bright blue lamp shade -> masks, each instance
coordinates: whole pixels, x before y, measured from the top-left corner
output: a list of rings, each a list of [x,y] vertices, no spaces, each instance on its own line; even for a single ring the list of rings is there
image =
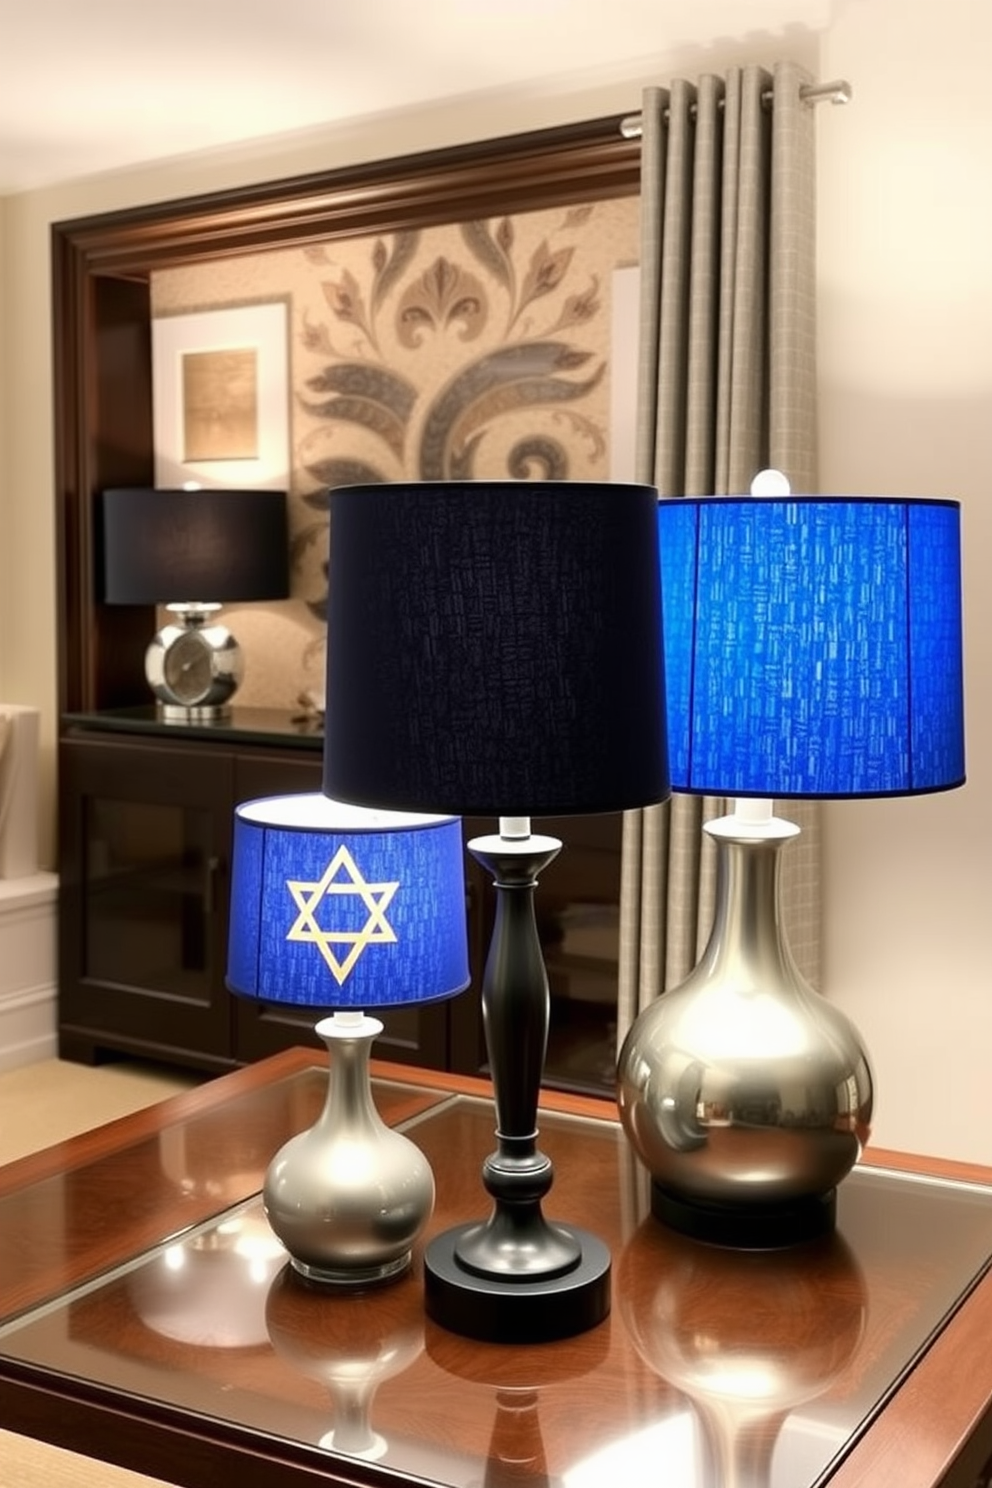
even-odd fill
[[[383,811],[342,804],[317,793],[252,800],[237,807],[235,813],[227,987],[239,995],[324,1010],[383,1008],[448,998],[469,986],[464,870],[460,820],[455,817]]]
[[[688,793],[776,798],[907,795],[953,788],[964,782],[960,508],[955,502],[922,499],[795,496],[662,499],[658,508],[670,765],[673,789]]]

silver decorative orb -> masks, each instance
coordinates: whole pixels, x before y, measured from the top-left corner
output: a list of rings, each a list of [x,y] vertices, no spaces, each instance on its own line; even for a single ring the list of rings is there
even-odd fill
[[[678,1229],[718,1243],[761,1246],[783,1244],[829,1231],[834,1223],[835,1187],[853,1167],[868,1136],[873,1100],[870,1065],[856,1029],[844,1013],[813,990],[798,971],[782,933],[778,908],[779,853],[797,829],[783,821],[761,838],[737,835],[732,817],[705,826],[717,847],[717,902],[713,931],[698,965],[680,986],[662,995],[636,1018],[623,1044],[618,1062],[618,1107],[627,1136],[652,1177],[652,1212]]]

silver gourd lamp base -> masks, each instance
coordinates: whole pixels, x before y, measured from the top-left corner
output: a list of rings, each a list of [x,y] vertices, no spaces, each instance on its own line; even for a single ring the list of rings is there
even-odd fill
[[[636,1018],[624,1041],[618,1063],[618,1106],[627,1136],[652,1177],[653,1214],[680,1231],[716,1243],[756,1247],[787,1245],[833,1229],[836,1187],[854,1165],[868,1136],[872,1109],[872,1078],[866,1053],[853,1023],[804,981],[790,953],[781,924],[779,898],[780,852],[800,829],[770,815],[770,803],[739,802],[739,811],[704,826],[717,850],[717,900],[713,931],[697,967],[680,986],[662,995]]]
[[[263,1203],[270,1226],[288,1250],[293,1268],[307,1281],[331,1287],[365,1286],[400,1276],[409,1266],[414,1243],[432,1214],[435,1190],[430,1164],[413,1142],[385,1125],[374,1106],[367,1069],[372,1041],[382,1030],[382,1023],[361,1013],[338,1012],[315,1025],[330,1055],[328,1092],[322,1113],[313,1127],[289,1140],[274,1156],[264,1180]]]

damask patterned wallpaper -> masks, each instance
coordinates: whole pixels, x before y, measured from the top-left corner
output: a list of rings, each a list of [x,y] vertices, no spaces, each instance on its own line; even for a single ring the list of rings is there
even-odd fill
[[[232,607],[226,617],[245,649],[246,677],[237,699],[244,706],[294,708],[301,694],[321,694],[326,580],[328,489],[336,485],[413,479],[494,478],[610,479],[610,391],[619,358],[633,359],[635,349],[613,333],[614,272],[637,261],[638,201],[633,198],[386,235],[333,240],[304,248],[274,251],[158,273],[152,283],[153,314],[162,317],[275,301],[288,305],[289,482],[293,572],[291,600],[279,605]]]

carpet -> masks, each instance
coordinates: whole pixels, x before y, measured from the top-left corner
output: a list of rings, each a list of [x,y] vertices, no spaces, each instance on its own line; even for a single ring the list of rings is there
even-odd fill
[[[51,1059],[0,1073],[0,1163],[5,1163],[145,1107],[202,1082],[198,1076],[129,1061],[89,1067]],[[161,1481],[92,1460],[0,1429],[0,1488],[162,1488]]]

